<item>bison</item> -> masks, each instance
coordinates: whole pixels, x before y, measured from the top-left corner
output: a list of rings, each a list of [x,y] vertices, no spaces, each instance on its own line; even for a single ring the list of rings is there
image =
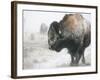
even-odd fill
[[[80,60],[80,58],[82,58],[82,62],[85,63],[85,59],[84,54],[85,49],[90,45],[91,39],[90,41],[91,37],[91,28],[90,24],[81,14],[77,13],[75,14],[66,14],[60,22],[55,21],[51,23],[50,27],[48,31],[48,39],[49,49],[54,50],[58,52],[60,52],[63,48],[67,48],[69,53],[71,56],[71,65],[78,65],[78,64]]]

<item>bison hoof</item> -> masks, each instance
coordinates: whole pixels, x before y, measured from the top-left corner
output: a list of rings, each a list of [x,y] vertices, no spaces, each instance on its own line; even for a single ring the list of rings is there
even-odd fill
[[[70,63],[70,66],[78,66],[78,64],[76,63]]]
[[[83,60],[82,58],[82,63],[85,64],[86,63],[84,58]]]

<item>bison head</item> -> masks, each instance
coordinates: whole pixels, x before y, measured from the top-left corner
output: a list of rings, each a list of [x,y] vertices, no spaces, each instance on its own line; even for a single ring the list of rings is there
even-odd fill
[[[59,46],[61,45],[58,45],[62,42],[61,38],[62,39],[60,27],[61,27],[59,23],[55,21],[51,23],[48,33],[48,39],[49,49],[56,50],[56,51],[60,51],[61,50]]]

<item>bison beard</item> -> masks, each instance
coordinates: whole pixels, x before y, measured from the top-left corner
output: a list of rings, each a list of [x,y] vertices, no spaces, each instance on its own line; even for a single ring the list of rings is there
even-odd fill
[[[78,65],[78,64],[80,60],[80,58],[82,58],[82,62],[85,63],[85,59],[84,54],[85,48],[89,46],[90,42],[91,35],[89,34],[91,34],[90,29],[90,25],[88,21],[86,21],[86,20],[82,15],[78,14],[67,14],[69,15],[65,15],[64,17],[59,23],[55,21],[52,23],[51,23],[48,33],[48,40],[49,48],[58,52],[62,50],[63,48],[67,48],[71,56],[71,65]]]

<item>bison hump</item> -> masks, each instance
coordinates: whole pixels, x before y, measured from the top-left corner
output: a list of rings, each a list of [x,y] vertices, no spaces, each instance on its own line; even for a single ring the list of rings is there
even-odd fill
[[[64,17],[64,27],[68,29],[69,31],[73,31],[77,29],[77,28],[81,26],[78,26],[82,23],[83,19],[83,17],[79,14],[69,14],[71,15],[67,16],[66,20]],[[65,17],[66,17],[66,16],[65,15]]]

